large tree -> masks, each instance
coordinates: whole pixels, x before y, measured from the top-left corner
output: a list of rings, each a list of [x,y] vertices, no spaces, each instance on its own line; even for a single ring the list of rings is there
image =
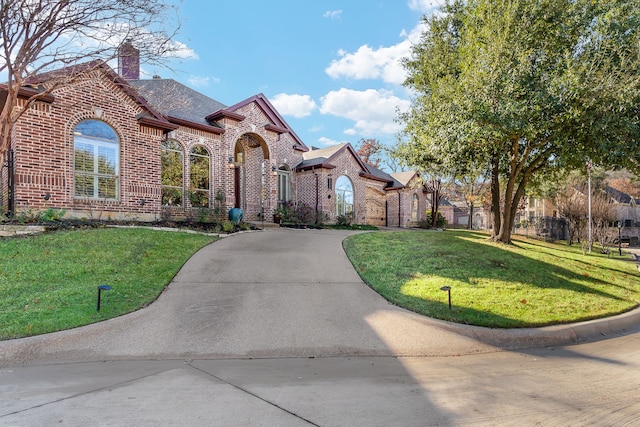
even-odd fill
[[[149,62],[164,65],[168,56],[176,56],[185,50],[183,45],[171,42],[179,27],[175,6],[166,5],[162,0],[1,0],[0,5],[0,75],[4,81],[0,90],[0,167],[10,144],[13,126],[30,106],[63,85],[68,84],[71,78],[70,73],[47,73],[47,85],[41,85],[36,77],[45,73],[97,59],[107,62],[116,57],[119,46],[128,41],[139,51],[140,57]]]
[[[611,167],[639,168],[640,106],[640,0],[625,1],[559,0],[458,0],[444,5],[442,13],[425,18],[427,29],[405,64],[408,74],[405,85],[415,93],[411,110],[399,117],[404,124],[402,151],[410,163],[424,167],[434,166],[441,170],[459,171],[469,165],[481,165],[490,177],[494,240],[509,243],[519,203],[529,182],[537,175],[556,167],[583,167],[587,159]]]

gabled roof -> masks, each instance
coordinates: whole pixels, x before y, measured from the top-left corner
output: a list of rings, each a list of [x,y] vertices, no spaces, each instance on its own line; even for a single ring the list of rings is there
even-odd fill
[[[299,171],[321,168],[332,169],[337,167],[331,162],[344,152],[347,152],[353,156],[361,166],[362,170],[360,174],[361,177],[386,183],[384,190],[398,190],[406,187],[415,176],[419,176],[418,172],[412,171],[389,174],[370,164],[365,164],[350,143],[344,143],[319,149],[314,147],[309,151],[303,154],[303,161],[297,165],[295,169]]]
[[[631,203],[633,199],[634,203],[636,201],[629,195],[612,187],[608,186],[605,189],[605,191],[612,199],[618,203],[627,204]]]
[[[324,158],[327,159],[333,156],[337,152],[343,148],[348,144],[344,144],[334,145],[319,149],[317,148],[313,148],[307,152],[303,154],[303,159],[308,160],[320,158]]]
[[[296,167],[296,171],[301,171],[319,168],[334,169],[336,166],[329,162],[329,158],[339,151],[342,146],[332,146],[324,149],[312,149],[304,153],[303,154],[303,160]]]
[[[27,99],[38,95],[38,101],[48,103],[52,103],[56,98],[52,95],[44,92],[43,88],[37,87],[22,87],[18,89],[18,98]],[[4,83],[0,83],[0,108],[4,108],[8,95],[8,85]]]
[[[86,72],[94,70],[100,70],[138,104],[146,112],[137,116],[138,121],[152,126],[167,130],[172,130],[178,127],[171,123],[143,97],[125,80],[120,76],[105,62],[101,60],[94,60],[83,63],[69,66],[56,70],[32,76],[26,80],[26,84],[33,87],[61,78],[78,76]]]
[[[406,171],[402,172],[392,173],[391,176],[403,185],[405,186],[409,184],[412,179],[418,175],[419,174],[415,171]]]
[[[366,177],[388,183],[384,190],[390,190],[399,189],[404,187],[404,185],[398,181],[391,175],[368,163],[367,166],[369,173]]]
[[[215,111],[209,117],[237,114],[236,112],[243,107],[255,102],[263,113],[264,113],[271,122],[264,125],[265,129],[281,134],[284,133],[289,133],[295,142],[294,149],[305,152],[309,150],[300,138],[287,123],[281,115],[277,111],[264,94],[260,93],[231,106]],[[238,120],[242,120],[239,116]]]
[[[361,167],[363,173],[369,173],[368,168],[349,143],[344,143],[319,149],[313,149],[304,153],[303,156],[303,161],[296,166],[297,171],[307,170],[318,167],[329,168],[331,169],[337,167],[330,162],[343,152],[347,152],[354,157]]]

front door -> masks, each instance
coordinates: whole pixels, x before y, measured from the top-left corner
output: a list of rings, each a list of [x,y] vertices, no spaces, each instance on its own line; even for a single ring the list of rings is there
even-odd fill
[[[245,134],[237,140],[234,152],[235,167],[234,174],[234,206],[243,210],[245,220],[260,220],[264,207],[265,199],[264,201],[265,194],[269,194],[265,187],[268,183],[266,172],[266,166],[268,158],[268,150],[265,142],[259,135],[253,134]]]

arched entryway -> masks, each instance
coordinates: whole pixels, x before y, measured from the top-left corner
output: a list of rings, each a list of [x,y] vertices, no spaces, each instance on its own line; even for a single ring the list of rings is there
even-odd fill
[[[243,209],[245,220],[260,220],[266,207],[270,204],[266,197],[270,194],[269,187],[270,183],[268,178],[270,173],[269,158],[269,151],[265,142],[258,134],[246,133],[237,139],[234,150],[234,206]]]
[[[335,187],[336,199],[336,216],[349,216],[354,217],[355,214],[354,209],[354,188],[351,179],[344,174],[337,179]]]

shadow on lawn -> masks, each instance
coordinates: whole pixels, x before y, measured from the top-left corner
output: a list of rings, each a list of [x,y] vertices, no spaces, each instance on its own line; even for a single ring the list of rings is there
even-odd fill
[[[578,294],[589,294],[598,306],[606,306],[606,301],[626,302],[630,304],[615,304],[621,308],[611,315],[630,310],[636,305],[637,296],[628,296],[624,293],[637,293],[639,290],[591,276],[586,262],[567,257],[565,262],[553,264],[531,258],[498,245],[484,244],[488,238],[486,234],[474,232],[455,232],[439,234],[412,233],[412,238],[404,240],[401,236],[391,237],[385,250],[387,258],[393,256],[404,261],[402,272],[396,272],[395,284],[385,297],[393,303],[423,314],[440,319],[494,327],[515,327],[540,326],[589,320],[603,316],[601,311],[575,316],[569,320],[561,321],[562,316],[553,316],[552,320],[521,320],[511,317],[503,311],[494,312],[473,306],[473,301],[456,306],[455,288],[452,292],[453,308],[449,310],[445,292],[425,292],[426,298],[408,295],[401,290],[411,278],[423,276],[441,278],[443,282],[458,282],[470,287],[482,286],[482,282],[511,283],[515,286],[522,286],[522,290],[514,290],[513,295],[522,294],[522,308],[517,297],[513,302],[513,310],[524,308],[528,304],[526,287],[566,290]],[[368,266],[356,267],[359,272],[368,269],[367,275],[371,278],[389,273],[384,259],[369,259]],[[595,268],[627,273],[628,272],[595,265]],[[572,268],[568,261],[584,267]],[[362,277],[369,283],[374,283],[376,279],[369,281]],[[552,312],[557,307],[548,307]]]
[[[628,253],[622,257],[611,258],[610,255],[606,257],[595,253],[587,255],[579,255],[584,257],[585,260],[560,255],[556,253],[554,256],[573,262],[581,264],[585,266],[585,269],[592,266],[594,261],[601,259],[605,259],[634,262],[634,261]],[[523,245],[545,249],[549,249],[547,246],[541,244],[531,240],[514,239],[513,246],[527,250]],[[615,273],[628,274],[629,270],[625,270],[598,265],[599,269],[607,270]],[[563,251],[561,249],[550,249],[555,252]],[[573,247],[570,245],[565,246],[568,248]],[[588,260],[592,260],[591,264]]]
[[[571,290],[575,292],[596,294],[606,298],[622,300],[619,296],[578,283],[577,280],[586,281],[595,286],[604,287],[612,284],[592,277],[586,272],[579,273],[566,268],[532,259],[496,246],[486,245],[477,245],[471,254],[475,256],[467,256],[463,254],[458,254],[458,260],[466,263],[470,266],[476,266],[466,268],[462,271],[473,272],[475,277],[497,280],[507,280],[518,281],[541,288],[550,288]],[[446,269],[438,272],[448,278],[469,282],[468,277],[461,277],[455,273],[448,275]],[[584,263],[573,259],[567,259],[573,262]],[[448,271],[455,272],[459,270],[452,269]],[[525,269],[532,266],[530,270]]]

